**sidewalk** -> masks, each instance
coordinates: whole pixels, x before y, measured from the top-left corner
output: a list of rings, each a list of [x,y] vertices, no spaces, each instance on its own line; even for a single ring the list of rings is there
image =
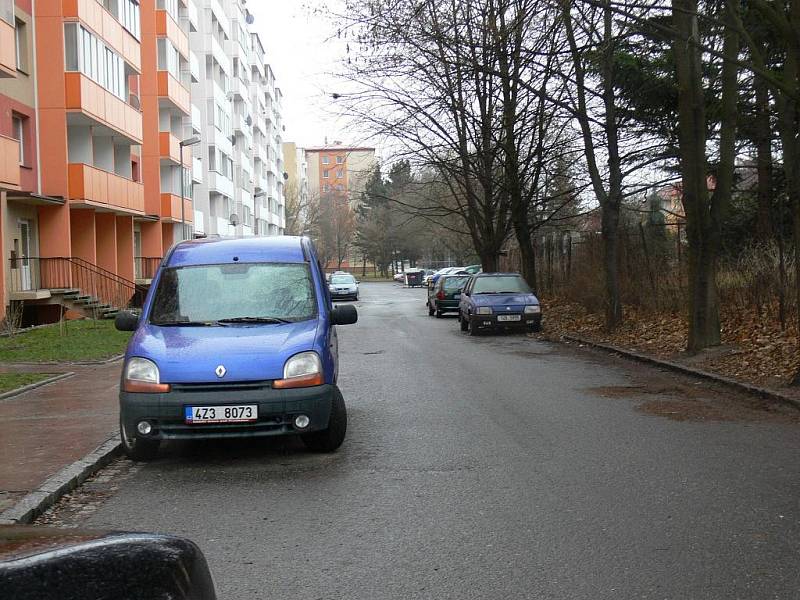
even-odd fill
[[[73,376],[4,400],[0,400],[0,513],[14,505],[22,498],[39,487],[45,480],[95,450],[118,430],[118,385],[121,361],[96,365],[52,364],[41,366],[36,370],[52,373],[74,372]],[[13,366],[18,371],[29,369]],[[5,364],[0,366],[0,370],[7,370]]]

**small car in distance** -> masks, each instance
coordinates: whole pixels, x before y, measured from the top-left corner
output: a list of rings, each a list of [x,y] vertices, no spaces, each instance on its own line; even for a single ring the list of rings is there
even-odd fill
[[[120,386],[120,433],[123,451],[135,461],[155,458],[161,441],[182,439],[241,438],[298,434],[310,451],[334,452],[345,439],[347,416],[344,399],[338,387],[338,340],[336,326],[357,322],[357,311],[353,305],[332,306],[323,270],[310,239],[298,237],[280,236],[229,239],[211,238],[181,242],[172,247],[158,269],[140,316],[124,310],[117,314],[115,324],[119,330],[134,332],[125,353]]]
[[[343,299],[347,299],[358,300],[359,296],[359,284],[355,277],[347,273],[342,272],[332,274],[330,278],[329,289],[332,300]]]
[[[458,318],[461,330],[466,331],[472,336],[482,332],[505,331],[511,330],[536,332],[541,330],[542,315],[540,302],[521,275],[517,273],[481,273],[472,276],[462,291],[458,309]]]
[[[436,283],[431,283],[428,288],[428,296],[427,303],[429,317],[435,315],[438,319],[446,312],[458,312],[461,291],[468,281],[470,277],[464,273],[460,275],[442,275]]]

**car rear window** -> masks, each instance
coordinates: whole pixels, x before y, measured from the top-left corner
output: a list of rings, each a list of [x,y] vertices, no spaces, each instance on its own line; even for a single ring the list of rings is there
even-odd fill
[[[521,276],[486,276],[476,278],[472,291],[473,294],[486,293],[532,293],[530,288]]]
[[[333,275],[330,280],[332,284],[350,284],[355,283],[354,277],[350,275]]]
[[[461,277],[457,276],[456,277],[451,276],[444,278],[443,285],[444,291],[453,291],[462,289],[470,278],[466,276]]]
[[[242,317],[269,317],[293,321],[308,320],[316,315],[316,303],[310,271],[307,264],[265,263],[238,263],[232,264],[191,266],[165,269],[161,274],[149,317],[151,323],[209,322]]]

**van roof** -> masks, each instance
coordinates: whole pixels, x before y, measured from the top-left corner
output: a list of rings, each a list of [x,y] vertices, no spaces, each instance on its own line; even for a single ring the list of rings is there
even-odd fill
[[[206,238],[181,242],[174,247],[168,258],[167,265],[171,267],[210,264],[222,264],[235,262],[234,257],[238,258],[238,262],[258,262],[301,263],[307,260],[303,247],[303,238],[294,236],[271,236],[265,237],[230,238]]]

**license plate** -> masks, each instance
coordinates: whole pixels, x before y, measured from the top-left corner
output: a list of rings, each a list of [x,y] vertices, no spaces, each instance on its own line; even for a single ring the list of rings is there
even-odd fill
[[[256,421],[258,417],[258,405],[224,405],[220,406],[185,406],[185,420],[187,424],[208,423],[226,423],[249,422]]]
[[[515,314],[517,315],[498,315],[497,320],[500,322],[513,322],[520,321],[521,319],[521,315]]]

